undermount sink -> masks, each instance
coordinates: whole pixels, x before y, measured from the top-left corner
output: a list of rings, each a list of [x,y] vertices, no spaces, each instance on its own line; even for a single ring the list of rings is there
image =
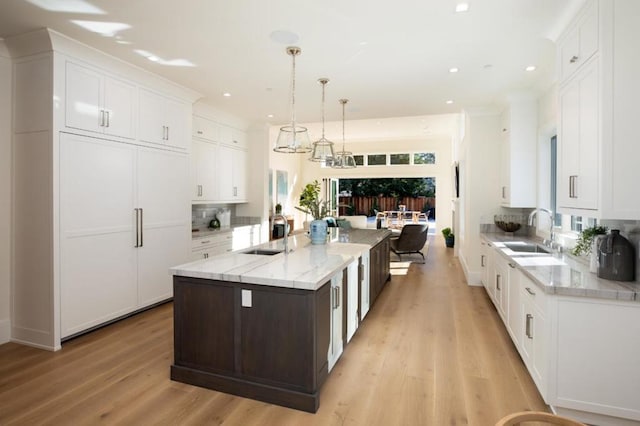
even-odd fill
[[[260,255],[264,255],[269,256],[278,254],[283,252],[283,250],[271,249],[253,249],[241,252],[241,253],[247,254]]]
[[[537,244],[523,243],[504,243],[505,247],[515,252],[523,253],[551,254],[550,250],[543,246]]]

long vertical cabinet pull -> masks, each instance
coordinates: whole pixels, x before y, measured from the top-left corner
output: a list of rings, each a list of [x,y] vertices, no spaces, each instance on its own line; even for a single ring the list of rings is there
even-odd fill
[[[110,127],[110,113],[107,109],[107,111],[105,111],[106,118],[106,122],[105,127]]]
[[[485,267],[486,266],[485,263],[485,255],[481,255],[481,267]]]
[[[500,283],[501,277],[501,276],[502,275],[498,274],[496,276],[496,288],[499,292],[501,289]]]
[[[533,315],[529,314],[526,314],[526,329],[525,331],[526,335],[529,339],[533,339],[533,337],[531,329],[531,323],[533,319]]]
[[[140,234],[139,233],[139,210],[138,208],[134,208],[135,216],[135,228],[136,242],[134,247],[136,248],[140,247],[140,243],[139,238]]]
[[[144,243],[143,236],[143,226],[144,222],[143,215],[143,210],[144,209],[140,208],[140,224],[139,228],[140,236],[140,247],[143,247]]]

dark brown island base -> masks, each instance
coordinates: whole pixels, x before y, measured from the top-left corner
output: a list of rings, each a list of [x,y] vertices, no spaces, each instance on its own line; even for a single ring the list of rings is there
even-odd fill
[[[346,231],[332,230],[332,242],[321,246],[310,246],[305,236],[297,236],[292,253],[272,256],[234,253],[171,268],[174,275],[174,363],[171,367],[171,379],[182,382],[313,413],[319,408],[319,391],[334,364],[390,277],[389,264],[389,230],[352,230]],[[279,249],[280,240],[268,244],[265,249]]]

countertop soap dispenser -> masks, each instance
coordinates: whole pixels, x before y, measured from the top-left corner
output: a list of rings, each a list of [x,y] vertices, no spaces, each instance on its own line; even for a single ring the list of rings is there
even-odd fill
[[[598,277],[610,280],[623,281],[633,281],[635,278],[635,250],[633,244],[619,233],[621,231],[613,229],[606,237],[601,239],[598,249]]]

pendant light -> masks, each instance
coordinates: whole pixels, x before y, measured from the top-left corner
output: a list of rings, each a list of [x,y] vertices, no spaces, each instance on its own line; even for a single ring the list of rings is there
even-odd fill
[[[274,151],[284,153],[308,153],[312,150],[308,132],[306,127],[296,125],[295,110],[295,57],[301,53],[301,48],[291,46],[286,49],[287,54],[292,57],[292,74],[291,119],[290,125],[281,127],[279,133]]]
[[[339,169],[347,169],[356,168],[356,164],[355,159],[352,153],[345,150],[345,106],[349,99],[341,99],[338,101],[342,104],[343,116],[343,124],[342,135],[343,143],[342,150],[336,153],[333,161],[332,168]]]
[[[317,80],[322,86],[322,137],[313,143],[312,155],[308,160],[316,162],[324,162],[328,164],[332,164],[334,154],[333,143],[325,138],[325,116],[324,112],[325,100],[325,86],[330,80],[326,78],[321,78]]]

